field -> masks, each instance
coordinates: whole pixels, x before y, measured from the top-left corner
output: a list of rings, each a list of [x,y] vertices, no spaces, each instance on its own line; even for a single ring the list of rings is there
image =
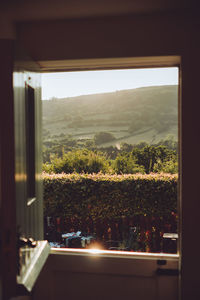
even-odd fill
[[[70,138],[80,142],[91,141],[98,132],[106,132],[111,134],[113,138],[98,145],[100,147],[115,146],[120,148],[120,143],[125,142],[131,144],[135,144],[139,142],[144,141],[150,144],[155,143],[165,138],[169,135],[173,136],[177,141],[178,121],[178,89],[176,85],[171,86],[163,86],[147,87],[129,90],[118,91],[111,93],[87,95],[70,98],[47,100],[43,101],[43,142],[55,141],[64,142],[65,138],[70,136]]]

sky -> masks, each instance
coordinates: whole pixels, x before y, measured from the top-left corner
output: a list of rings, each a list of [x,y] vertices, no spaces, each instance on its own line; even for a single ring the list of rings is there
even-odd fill
[[[148,86],[169,85],[174,85],[178,84],[178,68],[171,68],[133,69],[114,70],[98,71],[65,72],[49,73],[42,73],[42,99],[45,100],[53,98],[59,98],[72,97],[82,95],[110,92]]]

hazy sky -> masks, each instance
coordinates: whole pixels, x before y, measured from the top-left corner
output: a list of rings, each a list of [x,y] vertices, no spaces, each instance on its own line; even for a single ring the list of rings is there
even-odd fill
[[[171,85],[178,84],[178,68],[156,68],[152,69],[134,69],[120,70],[98,71],[67,72],[63,72],[51,73],[42,74],[42,99],[49,99],[53,97],[60,98],[99,93],[110,92],[114,91],[119,90],[131,89],[139,87],[161,85]]]

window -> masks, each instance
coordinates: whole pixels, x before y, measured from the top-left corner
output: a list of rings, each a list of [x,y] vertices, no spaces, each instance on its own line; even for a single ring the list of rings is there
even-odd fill
[[[45,231],[46,237],[53,247],[82,248],[94,248],[110,250],[177,253],[177,235],[178,163],[178,67],[171,68],[102,70],[43,74],[43,113],[43,152],[45,219]],[[60,175],[63,171],[67,175]]]

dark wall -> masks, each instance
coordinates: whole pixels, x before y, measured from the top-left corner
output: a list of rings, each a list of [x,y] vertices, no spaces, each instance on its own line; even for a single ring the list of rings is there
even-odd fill
[[[198,140],[200,127],[199,122],[199,95],[200,43],[199,34],[200,24],[198,15],[189,13],[182,15],[170,15],[162,14],[153,16],[141,16],[111,17],[56,21],[18,23],[18,38],[24,46],[31,57],[38,61],[59,60],[75,59],[150,56],[181,55],[181,76],[180,85],[181,89],[180,112],[180,142],[181,146],[180,173],[180,187],[182,219],[181,224],[181,279],[182,299],[200,299],[199,279],[200,259],[198,258],[200,245],[199,236],[200,219],[199,214],[199,174],[200,160],[199,156],[200,150],[200,144]],[[14,208],[9,211],[9,207],[15,207],[13,179],[14,174],[13,149],[13,124],[12,81],[12,68],[13,50],[11,41],[1,40],[1,66],[0,73],[2,90],[1,98],[5,105],[1,107],[1,147],[0,159],[1,169],[1,218],[6,225],[15,221]],[[1,237],[9,236],[10,243],[7,249],[14,243],[14,229],[10,236],[1,232]],[[14,255],[11,259],[12,264],[11,273],[15,270]],[[5,202],[8,209],[7,213],[4,206]],[[15,228],[9,224],[9,228]]]
[[[12,78],[12,74],[14,59],[14,42],[10,40],[0,40],[0,49],[1,53],[0,60],[0,87],[1,85],[0,108],[0,266],[0,281],[1,279],[0,295],[2,299],[6,299],[12,295],[15,295],[16,283],[16,227],[15,228],[16,220],[15,190],[14,173],[14,116],[13,95],[12,86],[13,82]]]
[[[33,58],[38,61],[47,60],[81,59],[81,58],[124,57],[151,56],[166,55],[175,55],[182,54],[190,38],[190,29],[188,26],[193,26],[195,17],[191,16],[173,15],[162,14],[153,16],[133,16],[113,17],[95,18],[71,20],[67,20],[32,22],[18,24],[18,34],[19,38]]]
[[[180,74],[180,101],[179,105],[180,117],[180,143],[181,147],[180,152],[180,197],[181,195],[180,207],[182,212],[180,248],[181,266],[182,300],[192,297],[194,299],[199,299],[200,295],[198,280],[199,275],[200,261],[198,257],[198,251],[200,244],[198,237],[200,224],[199,211],[199,188],[198,190],[200,160],[199,155],[200,151],[199,134],[199,94],[200,44],[199,33],[200,25],[198,15],[189,13],[172,15],[162,14],[154,16],[134,16],[71,20],[20,24],[18,28],[19,38],[31,55],[40,62],[50,60],[59,60],[93,58],[132,57],[147,56],[178,55],[181,57]]]

